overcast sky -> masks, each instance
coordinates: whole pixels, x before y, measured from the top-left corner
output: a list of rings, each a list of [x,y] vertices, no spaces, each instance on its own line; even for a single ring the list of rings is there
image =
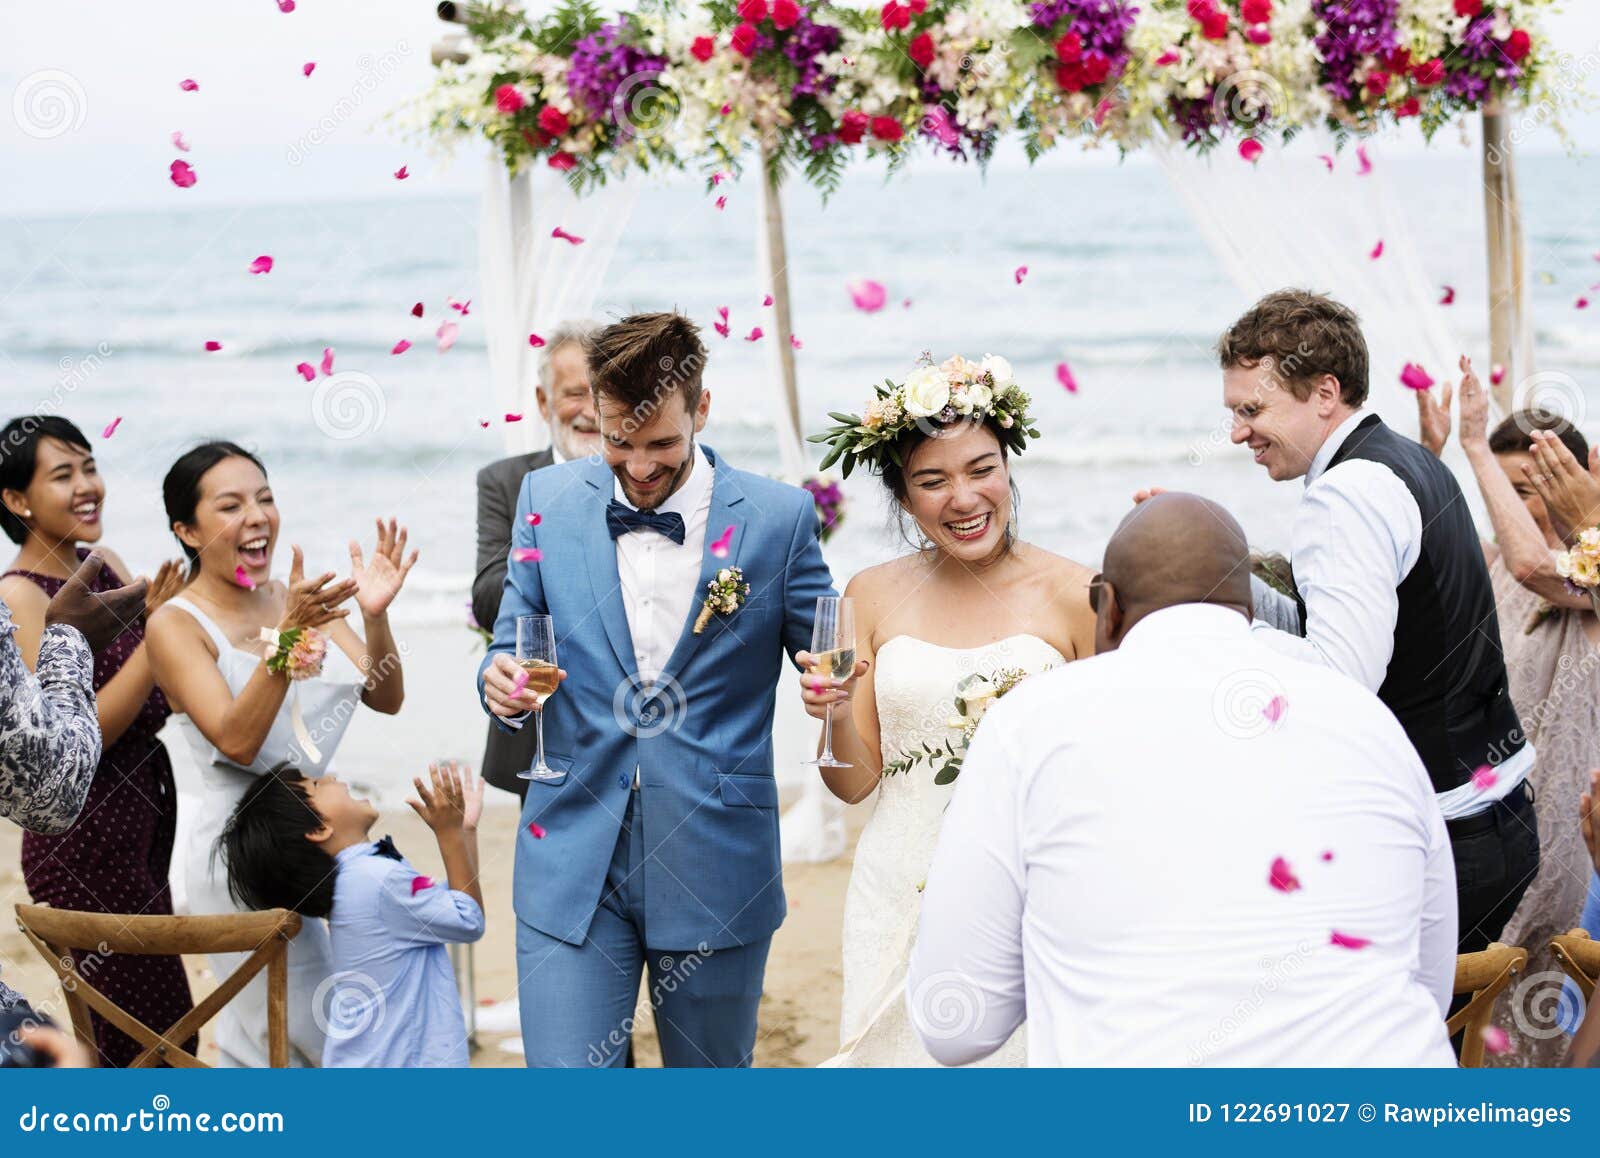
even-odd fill
[[[11,98],[11,116],[0,117],[0,173],[4,173],[5,213],[107,212],[174,205],[167,167],[179,155],[169,140],[173,129],[184,132],[199,183],[183,193],[187,204],[477,192],[483,169],[479,154],[465,150],[447,167],[420,144],[396,139],[381,122],[385,113],[429,84],[431,45],[448,31],[426,0],[300,0],[294,13],[282,14],[274,0],[173,0],[161,5],[69,0],[24,4],[13,1],[0,14],[0,91]],[[1568,0],[1569,11],[1549,18],[1561,47],[1600,66],[1600,3]],[[1600,111],[1590,109],[1565,118],[1580,151],[1600,152]],[[1554,134],[1538,130],[1520,147],[1541,152],[1560,148]],[[1051,163],[1081,163],[1075,150],[1066,148]],[[390,175],[403,162],[414,176],[403,185]],[[194,77],[200,91],[181,92],[178,81]],[[1589,92],[1600,91],[1600,74],[1585,78]],[[301,74],[308,61],[317,62],[311,78]],[[1096,162],[1115,163],[1109,149]]]

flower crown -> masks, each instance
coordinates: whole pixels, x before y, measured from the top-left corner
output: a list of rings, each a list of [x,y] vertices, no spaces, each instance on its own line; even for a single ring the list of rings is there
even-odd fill
[[[886,459],[903,468],[901,436],[919,428],[928,434],[959,422],[995,419],[1002,444],[1013,454],[1022,452],[1030,438],[1040,437],[1028,410],[1031,399],[1014,380],[1009,362],[1002,357],[987,354],[979,364],[955,354],[938,365],[924,352],[917,368],[902,385],[886,379],[861,415],[829,412],[838,425],[807,439],[815,443],[827,443],[831,447],[819,468],[824,471],[838,461],[846,479],[860,462],[881,473]]]

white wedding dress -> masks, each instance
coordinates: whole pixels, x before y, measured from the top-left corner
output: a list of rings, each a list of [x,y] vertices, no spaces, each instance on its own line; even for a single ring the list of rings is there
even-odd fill
[[[920,911],[921,889],[930,866],[944,811],[955,785],[935,785],[934,770],[925,762],[881,780],[874,809],[857,843],[844,911],[841,1053],[824,1065],[866,1067],[930,1067],[939,1064],[925,1052],[906,1014],[904,982]],[[935,747],[952,736],[955,686],[974,672],[988,676],[1008,667],[1035,673],[1067,662],[1056,649],[1034,635],[1018,635],[976,648],[949,648],[909,636],[896,636],[877,650],[875,683],[882,761],[895,762],[926,743]],[[980,1065],[1026,1066],[1025,1028]]]

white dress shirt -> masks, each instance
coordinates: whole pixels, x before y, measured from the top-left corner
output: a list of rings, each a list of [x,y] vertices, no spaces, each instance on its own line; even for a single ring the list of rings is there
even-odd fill
[[[1323,666],[1292,660],[1264,644],[1236,611],[1180,604],[1137,622],[1117,650],[1032,677],[989,710],[964,763],[927,880],[907,985],[908,1009],[926,1048],[945,1065],[969,1063],[997,1049],[1026,1018],[1031,1065],[1451,1066],[1455,1061],[1443,1026],[1456,968],[1457,907],[1452,850],[1425,770],[1397,721],[1371,692]],[[1268,883],[1279,856],[1302,886],[1288,893]],[[1371,942],[1361,949],[1332,944],[1335,932]],[[1282,696],[1276,724],[1261,709]]]
[[[1306,607],[1304,638],[1287,633],[1260,619],[1254,626],[1266,643],[1296,657],[1323,664],[1352,677],[1376,693],[1384,681],[1392,656],[1399,609],[1398,589],[1420,558],[1423,528],[1420,509],[1406,484],[1386,465],[1356,458],[1329,469],[1330,460],[1370,411],[1358,410],[1336,428],[1318,450],[1304,478],[1305,490],[1291,529],[1291,560],[1295,582]],[[1480,813],[1518,787],[1535,760],[1533,746],[1528,744],[1498,766],[1496,784],[1484,789],[1468,783],[1439,796],[1447,820]]]

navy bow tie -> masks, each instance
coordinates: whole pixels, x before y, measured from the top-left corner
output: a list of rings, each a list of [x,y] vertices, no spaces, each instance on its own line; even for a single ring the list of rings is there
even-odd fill
[[[377,855],[389,858],[398,861],[402,859],[390,835],[385,835],[382,839],[374,843],[373,852]]]
[[[669,538],[677,544],[682,545],[685,538],[685,525],[682,516],[673,512],[659,512],[652,510],[638,510],[613,499],[607,504],[606,513],[607,528],[613,540],[632,531],[646,529],[653,530]]]

